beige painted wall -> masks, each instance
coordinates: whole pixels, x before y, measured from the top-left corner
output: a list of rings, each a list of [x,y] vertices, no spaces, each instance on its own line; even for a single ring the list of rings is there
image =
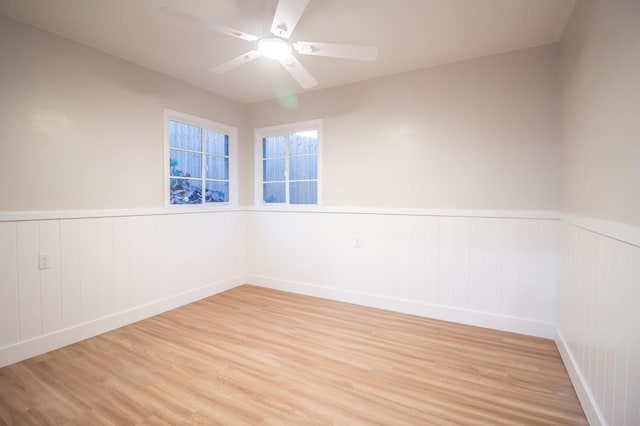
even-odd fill
[[[576,3],[576,8],[565,32],[561,46],[562,82],[562,141],[561,180],[562,210],[568,213],[636,225],[640,224],[640,2],[633,0],[582,0]]]
[[[2,132],[0,143],[0,180],[2,187],[0,198],[0,211],[57,210],[115,208],[162,207],[163,201],[163,108],[169,108],[215,120],[240,128],[240,138],[247,138],[245,107],[164,76],[81,45],[0,16],[0,128]],[[243,147],[240,154],[251,157],[251,152]]]
[[[395,207],[401,208],[558,209],[557,179],[558,175],[556,47],[548,46],[472,60],[301,95],[296,109],[286,109],[275,100],[246,107],[100,52],[0,16],[0,94],[0,127],[4,131],[0,147],[0,179],[5,183],[0,201],[0,211],[11,211],[159,207],[163,204],[163,159],[162,108],[167,107],[239,127],[239,204],[253,203],[253,175],[252,128],[324,117],[324,205],[334,206]]]
[[[405,208],[535,209],[557,210],[558,206],[558,125],[557,46],[546,46],[460,62],[302,95],[296,108],[290,109],[281,106],[277,100],[249,106],[249,126],[258,127],[324,117],[323,201],[326,206],[400,207]]]

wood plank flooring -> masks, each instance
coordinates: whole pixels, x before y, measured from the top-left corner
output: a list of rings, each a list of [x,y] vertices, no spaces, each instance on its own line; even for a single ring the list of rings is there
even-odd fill
[[[245,285],[175,310],[1,369],[0,374],[0,424],[16,425],[65,424],[88,425],[162,424],[279,425],[330,424],[439,425],[517,425],[587,424],[553,341],[443,322]]]

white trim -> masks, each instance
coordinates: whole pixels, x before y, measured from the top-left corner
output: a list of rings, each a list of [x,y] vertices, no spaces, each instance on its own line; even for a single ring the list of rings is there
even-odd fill
[[[360,207],[319,207],[315,205],[309,206],[298,205],[294,206],[225,206],[208,204],[207,205],[162,207],[152,208],[110,209],[80,210],[67,210],[0,212],[0,222],[42,220],[95,218],[133,216],[170,215],[175,214],[212,213],[237,212],[242,211],[255,212],[341,214],[383,215],[406,216],[435,216],[526,219],[553,220],[558,219],[558,212],[543,210],[520,211],[514,210],[433,209],[372,208]]]
[[[322,286],[299,282],[278,279],[260,275],[247,275],[247,283],[273,289],[334,300],[424,317],[452,322],[493,329],[552,339],[554,335],[554,324],[540,321],[519,318],[440,305],[436,305],[418,301],[384,296],[361,292],[355,292],[333,287]]]
[[[474,217],[487,218],[539,219],[544,220],[558,220],[558,212],[546,210],[486,210],[464,209],[446,209],[392,208],[348,207],[328,207],[304,206],[296,205],[294,206],[252,206],[246,207],[248,211],[265,212],[284,212],[307,213],[353,214],[385,215],[420,216]]]
[[[215,130],[228,135],[229,139],[229,202],[225,203],[214,203],[219,207],[238,206],[238,129],[232,126],[196,116],[173,110],[164,108],[163,113],[164,120],[163,125],[164,140],[163,187],[163,196],[165,208],[197,208],[201,206],[210,204],[204,203],[197,205],[171,205],[169,198],[169,153],[170,149],[169,142],[169,120],[177,120],[188,124],[192,124],[205,129]]]
[[[262,153],[262,138],[282,135],[283,132],[288,133],[299,131],[312,130],[318,130],[317,175],[317,203],[312,205],[303,205],[302,209],[319,209],[322,204],[322,185],[323,135],[323,119],[316,119],[306,121],[259,128],[254,129],[254,205],[262,207],[267,207],[274,206],[278,209],[292,211],[297,209],[302,205],[292,205],[287,203],[271,204],[264,204],[262,190],[262,182],[263,173],[262,166],[263,162]],[[287,201],[288,199],[288,186],[287,188]]]
[[[175,206],[171,208],[143,208],[121,209],[71,210],[36,211],[16,212],[0,212],[0,222],[24,221],[45,220],[70,219],[98,218],[115,217],[147,216],[158,215],[190,214],[211,213],[222,213],[246,211],[247,207],[232,207],[216,205],[198,205],[194,206]]]
[[[28,340],[4,347],[0,351],[0,368],[59,348],[118,328],[168,311],[244,284],[246,276],[240,275],[229,279],[206,285],[196,289],[177,294],[123,311],[89,321]]]
[[[398,208],[349,207],[292,206],[242,206],[208,205],[144,208],[72,210],[20,211],[0,212],[0,222],[43,220],[138,216],[232,212],[246,211],[253,212],[297,213],[336,214],[389,215],[398,216],[434,216],[457,217],[500,218],[552,220],[560,219],[564,222],[635,246],[640,247],[640,227],[621,223],[566,214],[550,210],[498,210]]]
[[[324,214],[349,214],[417,216],[475,217],[482,218],[509,218],[518,219],[561,220],[566,223],[636,246],[640,247],[640,227],[626,224],[565,214],[550,210],[498,210],[399,208],[344,207],[292,206],[240,206],[208,205],[143,208],[107,209],[27,211],[14,211],[0,212],[0,222],[42,220],[91,218],[134,216],[140,216],[248,211],[261,212],[313,213]]]
[[[559,218],[563,221],[574,226],[597,233],[606,237],[612,238],[628,244],[640,247],[640,226],[636,226],[622,223],[587,217],[578,216],[569,214],[561,213]]]
[[[580,369],[572,352],[559,328],[555,327],[555,341],[564,364],[585,414],[590,425],[594,426],[605,425],[607,424],[605,417],[599,408],[589,386]]]

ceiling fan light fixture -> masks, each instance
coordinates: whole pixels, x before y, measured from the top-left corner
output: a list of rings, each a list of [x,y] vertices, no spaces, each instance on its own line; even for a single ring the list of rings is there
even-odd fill
[[[278,60],[285,60],[291,56],[292,48],[291,44],[285,40],[281,38],[277,37],[267,37],[259,40],[258,45],[258,52],[262,55],[268,58]]]

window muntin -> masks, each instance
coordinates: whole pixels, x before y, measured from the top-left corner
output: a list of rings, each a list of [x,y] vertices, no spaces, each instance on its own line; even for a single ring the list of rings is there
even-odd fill
[[[165,176],[168,181],[168,195],[166,203],[170,205],[198,205],[214,203],[229,203],[231,198],[230,193],[233,185],[231,181],[232,158],[230,136],[235,140],[236,129],[180,113],[167,111],[165,113],[168,166]]]
[[[262,191],[257,197],[260,203],[270,205],[274,204],[295,205],[319,205],[319,163],[320,121],[316,121],[256,130],[256,151],[260,152],[258,176],[262,179],[258,186]]]

